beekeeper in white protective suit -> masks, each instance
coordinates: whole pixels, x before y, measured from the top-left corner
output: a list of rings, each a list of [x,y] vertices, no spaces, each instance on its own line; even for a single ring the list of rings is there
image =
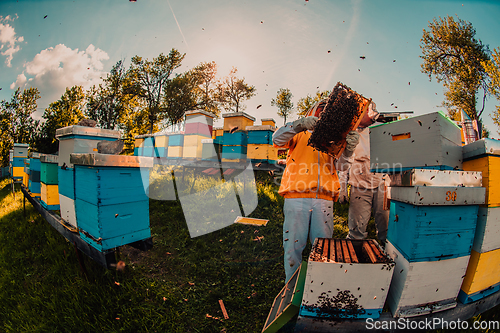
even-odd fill
[[[349,228],[348,239],[364,239],[368,236],[366,229],[373,210],[373,214],[377,231],[377,237],[380,241],[381,245],[384,246],[386,241],[389,216],[389,210],[384,210],[384,195],[385,187],[384,185],[385,177],[382,173],[370,173],[370,155],[369,126],[375,122],[379,114],[376,110],[376,105],[373,101],[369,106],[368,112],[361,121],[357,129],[360,136],[359,144],[356,147],[353,154],[348,160],[350,166],[347,172],[339,172],[339,177],[341,184],[341,191],[339,197],[339,203],[345,203],[349,200],[348,226]],[[348,194],[347,187],[347,183],[351,186]]]
[[[330,155],[319,151],[308,145],[311,132],[326,104],[326,99],[317,103],[308,111],[307,116],[286,124],[275,132],[272,139],[275,147],[289,148],[286,161],[286,166],[278,193],[285,198],[284,207],[283,243],[284,251],[284,262],[286,281],[288,281],[299,266],[302,260],[302,253],[307,244],[308,239],[312,244],[316,238],[331,238],[333,233],[333,201],[337,201],[340,185],[337,175],[337,169],[347,169],[348,165],[345,159],[351,156],[359,140],[359,134],[355,131],[350,131],[346,138],[346,147],[343,153],[336,162]]]

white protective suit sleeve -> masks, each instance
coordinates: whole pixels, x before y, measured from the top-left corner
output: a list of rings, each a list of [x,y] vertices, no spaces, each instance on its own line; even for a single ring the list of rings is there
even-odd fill
[[[288,122],[273,133],[272,139],[274,144],[277,146],[283,146],[297,134],[299,134],[293,128],[293,124],[292,122]]]

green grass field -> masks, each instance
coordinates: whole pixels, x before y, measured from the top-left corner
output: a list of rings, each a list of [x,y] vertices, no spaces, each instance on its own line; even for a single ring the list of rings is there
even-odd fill
[[[150,221],[154,244],[153,249],[143,252],[128,246],[121,247],[117,258],[126,262],[125,271],[107,270],[87,258],[83,259],[87,274],[81,270],[73,244],[69,243],[42,218],[27,201],[25,214],[23,214],[22,194],[17,187],[15,200],[8,179],[0,179],[0,332],[239,332],[254,333],[261,332],[274,299],[284,284],[282,237],[283,211],[283,200],[277,193],[277,187],[267,173],[257,172],[259,206],[250,216],[270,220],[266,227],[258,227],[236,224],[203,236],[190,238],[179,201],[150,201]],[[347,230],[345,223],[347,206],[336,205],[334,237],[345,237]],[[229,319],[224,319],[218,300],[223,300]],[[375,236],[374,224],[369,224],[370,237]],[[492,312],[486,316],[497,318],[497,310]]]

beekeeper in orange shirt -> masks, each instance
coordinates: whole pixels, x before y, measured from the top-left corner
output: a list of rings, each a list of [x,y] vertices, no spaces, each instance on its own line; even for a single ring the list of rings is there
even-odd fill
[[[333,202],[338,198],[340,186],[336,171],[337,167],[347,169],[347,159],[353,152],[359,140],[359,134],[355,131],[350,131],[346,138],[347,144],[345,150],[338,160],[334,160],[330,155],[319,151],[307,145],[311,132],[326,104],[326,99],[315,104],[308,112],[307,116],[286,124],[275,132],[273,136],[274,147],[289,148],[285,168],[281,181],[281,185],[278,193],[285,198],[284,209],[283,241],[285,274],[287,282],[299,266],[302,260],[302,253],[307,243],[308,238],[312,244],[316,238],[331,238],[333,233]]]

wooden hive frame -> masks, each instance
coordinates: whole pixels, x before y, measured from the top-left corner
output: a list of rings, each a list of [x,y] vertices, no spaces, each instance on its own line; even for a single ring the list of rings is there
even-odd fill
[[[346,137],[349,132],[357,128],[365,115],[372,100],[366,98],[342,83],[338,82],[328,97],[327,102],[322,113],[320,115],[319,119],[309,140],[308,145],[328,154],[337,159],[342,153],[346,145]],[[346,100],[346,95],[350,98],[354,98],[358,105],[358,107],[349,125],[340,135],[341,139],[336,141],[331,139],[326,132],[328,127],[326,121],[327,123],[328,118],[339,116],[337,114],[333,115],[332,112],[338,107],[341,102]]]

